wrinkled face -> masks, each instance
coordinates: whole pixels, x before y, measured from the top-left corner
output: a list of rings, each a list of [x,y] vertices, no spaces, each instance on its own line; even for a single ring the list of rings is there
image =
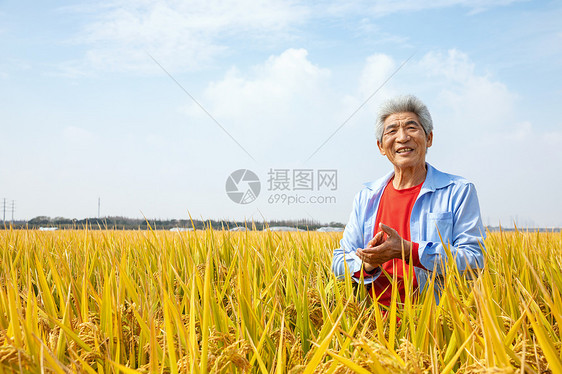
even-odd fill
[[[424,166],[426,151],[432,144],[433,133],[426,135],[417,115],[409,112],[391,114],[384,122],[384,126],[382,142],[376,141],[381,154],[387,157],[394,166],[400,168],[406,168]]]

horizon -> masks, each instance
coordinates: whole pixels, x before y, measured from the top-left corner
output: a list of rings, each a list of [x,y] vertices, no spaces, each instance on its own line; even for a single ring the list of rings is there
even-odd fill
[[[14,220],[12,224],[16,225],[27,224],[34,219],[42,218],[46,218],[52,221],[62,220],[79,221],[104,221],[110,219],[119,219],[135,221],[143,221],[148,222],[153,221],[157,222],[170,223],[173,221],[188,222],[192,221],[205,224],[210,222],[221,223],[248,223],[257,224],[282,223],[290,223],[296,226],[300,225],[311,224],[314,226],[333,227],[338,227],[332,224],[346,226],[348,222],[341,222],[333,221],[329,222],[323,221],[315,221],[306,218],[290,219],[266,220],[257,220],[247,221],[231,219],[205,218],[162,218],[158,217],[146,218],[119,216],[91,217],[76,218],[64,217],[38,216],[27,220]],[[484,224],[485,228],[492,231],[498,231],[502,230],[511,231],[562,231],[562,226],[543,227],[539,226],[532,227],[526,226],[519,226],[513,223],[509,226],[500,224],[496,225],[488,225]],[[5,230],[12,223],[9,219],[4,222],[0,221],[0,230],[3,225]],[[57,225],[54,221],[52,224]]]

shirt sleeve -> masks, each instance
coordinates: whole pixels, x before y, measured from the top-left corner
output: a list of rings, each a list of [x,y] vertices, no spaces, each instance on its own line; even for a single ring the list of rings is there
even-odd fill
[[[370,271],[366,271],[363,266],[363,270],[362,272],[360,271],[355,272],[353,275],[354,278],[360,279],[361,275],[365,278],[371,277],[377,274],[378,268],[376,268]]]
[[[419,241],[418,256],[421,265],[431,271],[435,271],[439,274],[443,274],[445,267],[450,255],[452,256],[458,269],[461,273],[471,269],[480,269],[484,267],[484,256],[483,252],[485,249],[483,242],[486,235],[481,219],[479,204],[474,184],[468,183],[461,187],[458,192],[453,195],[454,202],[451,220],[452,229],[450,238],[443,238],[444,242],[438,241]]]
[[[412,242],[413,245],[411,253],[411,257],[410,259],[413,266],[421,268],[425,270],[428,270],[421,264],[419,256],[419,243]]]
[[[351,276],[356,282],[360,282],[360,277],[355,276],[358,271],[360,276],[362,265],[362,261],[356,254],[357,248],[364,248],[364,234],[363,230],[364,214],[365,210],[361,203],[361,191],[355,197],[352,211],[348,223],[345,228],[342,240],[340,242],[340,247],[334,250],[332,262],[332,270],[338,278],[342,278],[346,276]],[[365,284],[373,282],[381,273],[380,266],[373,274],[363,278]]]

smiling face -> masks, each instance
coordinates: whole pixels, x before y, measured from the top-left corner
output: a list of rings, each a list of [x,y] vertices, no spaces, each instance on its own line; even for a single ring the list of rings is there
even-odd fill
[[[402,169],[410,168],[425,167],[425,159],[426,151],[432,144],[433,133],[426,135],[418,117],[415,113],[409,112],[397,113],[388,116],[384,122],[384,128],[382,138],[382,142],[376,141],[381,154],[387,157],[392,164],[397,168]]]

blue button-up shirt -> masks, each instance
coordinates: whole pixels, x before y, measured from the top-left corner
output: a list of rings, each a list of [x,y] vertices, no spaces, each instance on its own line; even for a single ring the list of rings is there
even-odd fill
[[[478,199],[474,185],[461,177],[441,172],[426,163],[427,169],[426,178],[413,207],[410,219],[410,240],[419,244],[418,251],[420,262],[426,269],[414,267],[419,288],[423,290],[430,279],[432,270],[440,276],[444,274],[444,265],[448,260],[447,251],[443,244],[448,246],[458,269],[461,273],[469,269],[478,269],[484,267],[483,242],[486,235],[481,219]],[[351,215],[338,248],[334,250],[332,268],[336,276],[341,277],[346,275],[346,266],[350,276],[361,269],[362,261],[356,254],[357,248],[365,248],[373,236],[378,207],[385,187],[395,173],[392,172],[374,182],[366,183],[364,188],[356,195]],[[380,269],[371,277],[364,279],[365,284],[375,281],[381,273]],[[439,282],[435,283],[435,298],[439,300]]]

